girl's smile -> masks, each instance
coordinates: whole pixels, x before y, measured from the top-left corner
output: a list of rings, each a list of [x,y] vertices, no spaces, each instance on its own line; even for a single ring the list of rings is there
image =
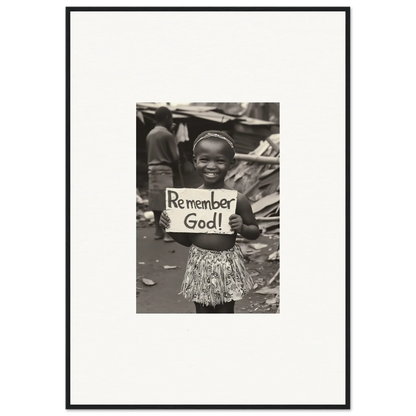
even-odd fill
[[[229,145],[222,140],[216,139],[207,139],[200,142],[195,149],[194,164],[198,173],[203,179],[205,184],[211,187],[223,187],[226,174],[233,164],[233,153]]]

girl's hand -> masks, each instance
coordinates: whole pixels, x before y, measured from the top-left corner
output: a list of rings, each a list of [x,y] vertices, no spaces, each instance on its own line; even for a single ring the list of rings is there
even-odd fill
[[[236,214],[232,214],[229,218],[229,224],[230,226],[232,231],[237,231],[235,232],[241,233],[241,232],[243,228],[243,221],[241,216]]]
[[[168,215],[166,211],[163,211],[160,218],[159,225],[164,229],[166,229],[170,227],[170,220]]]

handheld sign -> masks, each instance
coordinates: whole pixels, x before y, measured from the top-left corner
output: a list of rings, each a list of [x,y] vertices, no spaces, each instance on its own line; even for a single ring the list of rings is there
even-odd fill
[[[212,234],[234,234],[229,225],[229,217],[236,212],[237,195],[237,191],[233,191],[222,189],[209,190],[180,188],[167,188],[165,192],[166,202],[166,210],[171,221],[168,232],[203,233]]]

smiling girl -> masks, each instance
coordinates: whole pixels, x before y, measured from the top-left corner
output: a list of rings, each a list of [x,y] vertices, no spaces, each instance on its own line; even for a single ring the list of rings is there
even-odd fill
[[[234,313],[234,304],[250,291],[252,284],[252,279],[245,269],[243,255],[240,248],[235,242],[237,233],[248,239],[253,240],[257,239],[260,232],[249,202],[245,196],[238,192],[236,213],[229,217],[229,225],[234,234],[168,233],[174,240],[183,245],[190,247],[190,251],[181,292],[185,298],[195,303],[197,313]],[[235,147],[233,139],[227,134],[220,131],[210,130],[199,135],[196,139],[193,146],[194,158],[194,165],[198,174],[204,182],[200,189],[233,189],[225,184],[225,176],[234,164]],[[169,229],[170,219],[164,210],[160,219],[161,228]]]

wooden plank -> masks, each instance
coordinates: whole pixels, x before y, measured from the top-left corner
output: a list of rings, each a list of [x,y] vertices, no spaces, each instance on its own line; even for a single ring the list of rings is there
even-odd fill
[[[259,181],[254,182],[250,187],[249,185],[249,188],[244,191],[244,195],[247,196],[255,189],[258,187],[259,183]]]
[[[260,164],[272,164],[279,165],[280,163],[280,159],[276,157],[259,156],[253,155],[249,155],[238,153],[236,154],[235,155],[235,159],[259,163]]]
[[[257,213],[267,207],[280,201],[280,198],[279,194],[275,193],[267,196],[252,204],[252,207],[253,213]]]
[[[277,171],[275,170],[279,168],[277,167],[273,167],[275,168],[268,169],[261,173],[259,177],[259,179],[263,180],[263,179],[267,178],[267,177]]]
[[[280,269],[279,269],[272,278],[268,281],[268,285],[269,285],[274,282],[275,278],[276,279],[280,272]]]
[[[269,135],[268,137],[266,137],[267,142],[268,142],[273,149],[278,153],[280,152],[280,150],[278,144],[273,141]]]
[[[274,173],[269,175],[269,176],[261,178],[260,186],[262,187],[270,184],[278,182],[280,174],[279,171],[275,171]]]
[[[278,203],[276,203],[261,210],[255,213],[256,217],[268,217],[271,213],[275,214],[278,208]]]
[[[259,221],[258,223],[259,227],[267,229],[269,229],[280,225],[280,221],[269,221],[271,222],[265,221]]]

